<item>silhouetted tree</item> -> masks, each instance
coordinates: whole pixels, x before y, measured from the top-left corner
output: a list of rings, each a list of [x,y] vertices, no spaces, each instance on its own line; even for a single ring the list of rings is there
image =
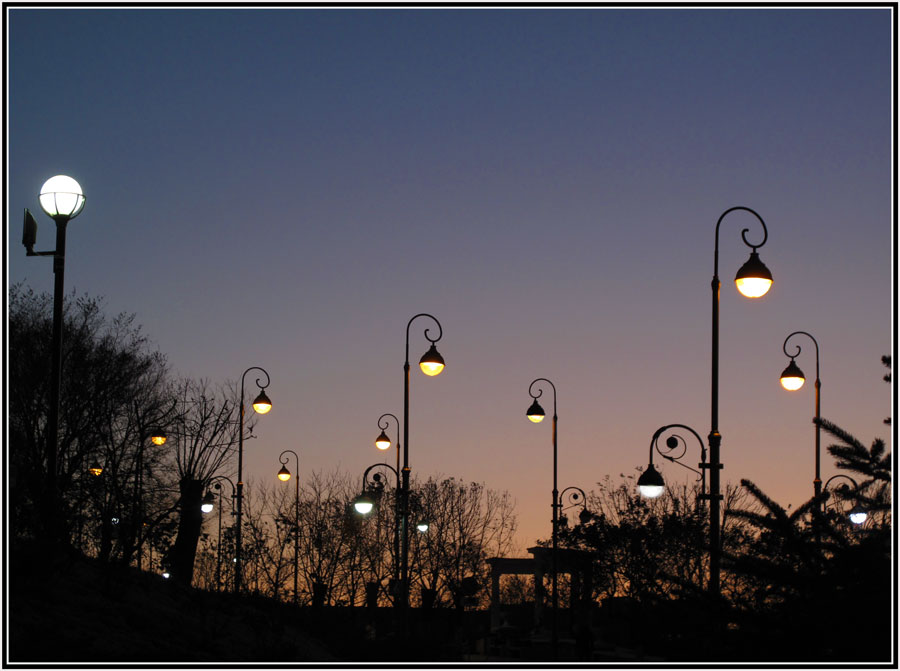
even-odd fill
[[[201,502],[211,480],[231,458],[238,443],[239,431],[237,395],[232,387],[213,388],[207,381],[184,380],[179,386],[178,419],[171,427],[170,441],[166,443],[174,460],[174,471],[176,475],[179,518],[178,532],[170,554],[170,568],[173,579],[189,585],[192,581],[194,560],[200,536],[202,523]],[[246,441],[252,432],[253,419],[245,420]]]
[[[64,301],[64,342],[57,469],[57,482],[62,503],[62,524],[70,539],[89,551],[109,557],[117,546],[119,555],[127,560],[135,549],[137,514],[145,502],[138,500],[136,459],[141,446],[143,422],[148,418],[165,416],[171,399],[167,383],[168,370],[164,355],[150,350],[148,341],[134,321],[134,315],[122,314],[110,319],[104,315],[102,300],[73,294]],[[9,397],[11,516],[15,536],[32,536],[36,528],[35,511],[46,475],[45,451],[49,388],[49,354],[52,325],[52,297],[17,284],[9,290],[9,350],[10,374]],[[93,476],[88,469],[94,465],[104,468],[101,476]]]
[[[452,605],[462,609],[467,597],[474,599],[479,595],[486,595],[485,587],[489,584],[489,571],[485,561],[490,556],[505,556],[511,548],[516,527],[514,505],[508,493],[489,489],[482,483],[466,482],[453,478],[432,478],[423,483],[414,483],[415,505],[419,517],[429,522],[428,532],[418,534],[415,529],[416,518],[411,520],[411,584],[419,583],[435,595],[434,605]]]

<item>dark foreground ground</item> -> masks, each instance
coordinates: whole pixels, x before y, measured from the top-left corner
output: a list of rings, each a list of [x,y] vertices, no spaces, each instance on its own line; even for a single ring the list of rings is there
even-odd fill
[[[10,564],[7,583],[8,629],[5,658],[9,664],[116,663],[156,663],[279,662],[283,663],[416,661],[461,662],[474,644],[475,629],[487,624],[487,613],[458,613],[446,610],[412,611],[410,626],[416,635],[400,638],[392,609],[300,608],[268,598],[207,592],[182,586],[157,576],[128,567],[106,564],[75,554],[60,554],[52,557],[27,546],[15,548],[6,555]]]
[[[425,610],[412,608],[404,637],[391,609],[339,608],[299,608],[268,598],[207,592],[181,586],[158,576],[127,567],[106,564],[75,554],[42,552],[26,545],[7,549],[5,636],[4,662],[9,665],[110,664],[162,664],[283,663],[301,665],[403,663],[507,663],[552,662],[548,637],[528,633],[533,611],[528,606],[504,611],[509,624],[488,637],[489,615],[486,611]],[[837,633],[842,625],[829,619],[809,621],[809,636],[778,635],[778,627],[742,623],[736,630],[707,608],[674,603],[646,612],[626,602],[593,609],[590,640],[573,638],[562,625],[558,661],[626,665],[709,662],[746,663],[772,662],[883,663],[897,639],[870,625],[866,641],[861,642]],[[864,610],[846,616],[873,624],[881,621]]]

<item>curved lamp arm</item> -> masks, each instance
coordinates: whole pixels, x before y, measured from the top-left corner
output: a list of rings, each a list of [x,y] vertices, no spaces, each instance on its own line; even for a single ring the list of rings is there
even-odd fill
[[[787,350],[788,342],[793,336],[804,335],[811,339],[815,346],[816,358],[816,381],[819,382],[819,348],[817,340],[809,333],[804,331],[795,331],[787,336],[783,344],[783,353],[793,361],[802,351],[799,345],[795,344],[796,351],[793,355]]]
[[[440,322],[432,315],[428,313],[420,313],[413,316],[409,321],[406,328],[406,365],[409,366],[409,337],[410,327],[413,321],[419,317],[427,317],[434,321],[438,329],[438,334],[436,338],[432,338],[430,335],[430,327],[425,329],[424,334],[425,338],[433,345],[442,338],[442,328]]]
[[[530,383],[528,391],[529,395],[536,401],[542,396],[543,390],[538,387],[536,394],[533,390],[536,384],[540,382],[545,382],[550,385],[553,391],[554,410],[553,415],[555,420],[557,417],[557,391],[555,385],[548,378],[537,378]]]
[[[725,217],[730,213],[737,210],[746,211],[755,216],[761,225],[763,230],[763,238],[761,242],[755,245],[747,241],[746,235],[749,231],[749,228],[742,229],[741,235],[745,245],[751,248],[753,252],[764,245],[767,240],[768,234],[765,223],[759,214],[750,208],[742,206],[735,206],[725,211],[719,218],[716,225],[715,236],[714,275],[718,277],[719,232],[720,225]]]

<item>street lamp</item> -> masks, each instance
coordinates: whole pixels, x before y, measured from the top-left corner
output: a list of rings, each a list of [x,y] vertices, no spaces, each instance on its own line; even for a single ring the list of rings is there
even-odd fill
[[[711,429],[708,437],[710,450],[710,492],[708,498],[710,502],[710,573],[708,589],[713,596],[718,596],[720,592],[721,543],[720,538],[720,471],[722,467],[720,455],[721,435],[718,429],[719,328],[720,281],[718,274],[719,228],[724,218],[733,211],[741,210],[754,215],[761,225],[764,233],[762,241],[755,245],[748,242],[746,234],[750,229],[744,228],[741,233],[744,244],[751,248],[750,258],[738,271],[735,277],[735,284],[741,294],[750,298],[759,298],[767,293],[773,281],[771,273],[758,256],[757,249],[765,244],[768,235],[765,223],[755,211],[746,207],[738,206],[727,209],[718,219],[715,231],[714,275],[712,281],[712,348],[711,401]]]
[[[706,489],[705,469],[709,468],[706,462],[706,448],[702,439],[696,431],[690,427],[682,424],[671,424],[663,426],[656,430],[651,439],[649,451],[649,463],[647,469],[642,473],[637,482],[640,494],[646,498],[657,498],[665,491],[665,483],[662,476],[653,464],[654,450],[662,457],[699,475],[701,482],[701,489],[700,500],[707,500]],[[687,430],[695,436],[700,447],[701,453],[701,461],[698,466],[699,470],[693,468],[681,462],[687,451],[687,443],[681,435],[675,434],[668,436],[665,442],[665,447],[660,445],[659,438],[669,430],[678,428]]]
[[[85,205],[85,196],[77,181],[68,176],[58,175],[47,180],[41,188],[39,198],[42,209],[56,223],[56,250],[36,253],[33,248],[36,243],[37,223],[27,208],[24,212],[23,242],[27,256],[53,256],[54,292],[51,355],[51,377],[47,427],[46,462],[47,471],[44,504],[44,518],[45,528],[52,541],[61,541],[61,536],[58,512],[57,472],[60,388],[61,384],[63,309],[66,232],[68,221],[79,215]]]
[[[265,375],[265,384],[261,384],[261,378],[257,378],[255,382],[260,391],[252,404],[253,410],[259,414],[266,414],[271,410],[272,404],[265,392],[270,383],[269,374],[262,368],[254,366],[244,371],[241,378],[240,397],[239,426],[238,467],[236,491],[237,513],[237,524],[235,536],[236,542],[235,570],[234,579],[234,593],[240,593],[242,580],[242,507],[243,491],[242,473],[244,422],[244,392],[245,378],[248,372],[256,370]]]
[[[442,328],[440,323],[434,316],[427,313],[420,313],[413,316],[409,321],[406,328],[406,338],[404,372],[404,406],[403,429],[403,459],[400,514],[401,522],[400,526],[401,560],[401,590],[400,603],[405,610],[408,606],[409,596],[409,535],[408,531],[410,475],[409,458],[409,386],[410,382],[409,345],[409,333],[412,322],[419,317],[429,318],[437,325],[438,333],[436,338],[432,338],[430,328],[424,329],[424,336],[431,344],[429,349],[421,358],[419,362],[420,369],[428,376],[436,376],[444,369],[445,361],[436,348],[436,342],[442,338]]]
[[[289,459],[286,455],[291,454],[295,457],[295,461],[297,469],[297,476],[295,479],[295,512],[294,547],[294,602],[298,605],[298,576],[299,554],[299,464],[299,456],[295,451],[288,449],[283,451],[279,457],[279,461],[282,466],[277,475],[279,480],[286,482],[291,478],[291,474],[286,465]]]
[[[805,382],[805,376],[795,362],[795,358],[801,353],[801,347],[797,344],[795,354],[790,354],[787,348],[788,342],[794,335],[804,335],[811,339],[815,346],[816,358],[815,400],[815,450],[814,457],[815,469],[813,482],[814,486],[814,496],[818,497],[821,492],[822,482],[820,476],[820,428],[819,424],[820,412],[820,392],[821,384],[819,374],[819,347],[816,339],[806,331],[796,331],[787,336],[783,344],[783,351],[791,360],[781,375],[780,380],[782,387],[789,391],[799,390]]]
[[[559,495],[559,507],[560,513],[564,513],[565,511],[577,506],[581,506],[581,511],[579,514],[579,523],[586,524],[590,519],[591,515],[586,506],[586,496],[584,492],[580,487],[566,487]],[[567,525],[568,521],[565,515],[561,514],[560,521],[563,526]]]
[[[535,394],[534,388],[537,383],[542,382],[549,384],[553,391],[552,443],[553,451],[553,481],[551,506],[552,510],[552,540],[551,563],[551,591],[552,609],[551,632],[551,645],[553,658],[557,658],[558,644],[558,630],[557,619],[558,597],[558,567],[557,563],[558,545],[559,494],[557,486],[557,427],[558,423],[557,408],[557,394],[555,386],[551,381],[545,378],[536,378],[529,386],[528,391],[533,400],[526,412],[528,419],[535,423],[539,423],[545,418],[545,412],[537,400],[543,393],[542,389],[538,388]]]
[[[231,487],[232,493],[232,515],[235,514],[234,506],[235,498],[235,485],[227,476],[216,476],[209,481],[218,492],[218,525],[217,548],[217,557],[216,580],[217,589],[221,589],[221,543],[222,521],[222,506],[221,485],[218,481],[223,480],[228,482]],[[201,512],[207,514],[212,511],[214,498],[215,498],[209,489],[201,502]]]
[[[385,413],[379,417],[377,424],[381,432],[375,441],[375,445],[380,451],[388,450],[391,446],[391,442],[386,432],[390,424],[387,418],[393,418],[397,428],[396,457],[396,473],[401,473],[400,458],[401,444],[399,439],[400,429],[400,424],[398,418],[394,415],[390,413]],[[395,514],[393,540],[394,544],[394,553],[395,557],[400,557],[400,542],[401,498],[398,491],[395,497]],[[399,563],[395,561],[395,580],[399,582]]]
[[[868,512],[859,504],[858,499],[848,515],[848,519],[854,524],[858,526],[863,524],[868,519]],[[859,485],[854,479],[847,475],[839,474],[833,476],[826,481],[823,487],[824,492],[829,491],[829,484],[836,479],[845,479],[849,481],[853,484],[853,491],[858,494]],[[835,491],[841,492],[841,498],[848,498],[850,491],[848,484],[843,484]],[[832,489],[832,496],[834,496],[835,489]]]

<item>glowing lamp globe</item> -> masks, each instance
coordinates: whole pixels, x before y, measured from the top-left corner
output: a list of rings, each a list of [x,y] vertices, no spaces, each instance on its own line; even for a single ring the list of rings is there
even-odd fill
[[[91,465],[88,470],[93,476],[97,477],[101,475],[103,471],[103,469],[100,465],[95,463],[95,464]]]
[[[277,477],[280,481],[285,482],[289,481],[291,477],[291,474],[284,464],[277,474]]]
[[[41,188],[39,199],[43,210],[53,219],[70,219],[75,217],[82,211],[85,201],[85,197],[81,188],[77,181],[70,177],[62,175],[57,175],[47,180]]]
[[[792,358],[789,364],[781,374],[780,381],[783,388],[789,391],[799,390],[803,385],[805,381],[805,376]]]
[[[867,517],[867,512],[861,507],[857,505],[857,506],[852,509],[849,515],[849,519],[853,524],[860,525],[866,521]]]
[[[201,512],[204,514],[208,514],[213,510],[214,506],[215,499],[213,493],[208,491],[201,503]]]
[[[380,450],[388,450],[391,446],[391,442],[383,429],[380,434],[375,441],[375,446]]]
[[[646,498],[658,498],[663,492],[665,487],[663,479],[661,475],[655,468],[653,464],[649,464],[647,470],[642,473],[637,482],[640,494]]]
[[[371,498],[364,494],[356,498],[353,504],[353,506],[356,512],[362,515],[367,515],[374,509],[374,502]]]
[[[426,521],[420,521],[416,524],[416,528],[419,532],[424,533],[428,531],[429,527],[429,523]]]
[[[430,348],[421,358],[419,364],[422,371],[429,376],[435,376],[441,373],[445,366],[444,360],[441,354],[438,352],[434,343],[432,343]]]
[[[166,443],[167,439],[166,435],[163,431],[159,430],[155,430],[151,435],[151,442],[155,445],[160,446]]]
[[[252,404],[255,411],[259,414],[266,414],[272,409],[272,403],[263,389]]]
[[[749,298],[756,298],[761,297],[768,292],[773,282],[771,272],[759,258],[758,254],[755,250],[752,251],[749,259],[738,271],[735,277],[735,283],[740,293]]]
[[[526,412],[526,414],[529,420],[534,423],[539,423],[545,418],[545,412],[536,399],[535,399]]]

